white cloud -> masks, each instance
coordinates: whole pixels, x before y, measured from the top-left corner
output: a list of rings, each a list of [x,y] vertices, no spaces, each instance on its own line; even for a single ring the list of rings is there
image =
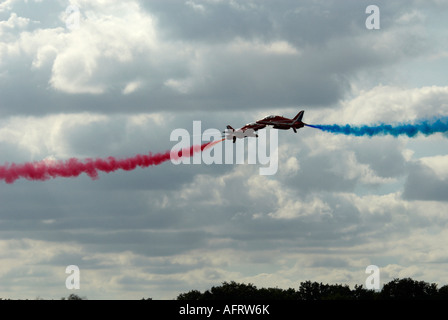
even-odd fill
[[[0,2],[0,12],[4,12],[10,10],[12,6],[13,3],[19,1],[17,0],[4,0],[4,2],[3,0],[1,4]]]
[[[280,219],[291,219],[301,217],[310,217],[314,219],[318,219],[325,215],[331,215],[332,211],[331,207],[319,197],[315,196],[308,200],[297,200],[291,197],[294,195],[292,194],[280,197],[278,200],[278,209],[274,212],[269,213],[268,215],[273,218]]]
[[[347,179],[352,180],[356,180],[364,184],[381,184],[393,182],[396,180],[392,178],[384,178],[377,175],[371,168],[368,164],[359,163],[356,157],[355,152],[351,151],[345,150],[336,161],[335,161],[329,166],[329,170]]]
[[[297,158],[295,157],[292,157],[288,158],[284,166],[287,174],[289,175],[297,173],[300,169],[300,164]]]
[[[426,17],[421,11],[417,10],[411,10],[413,11],[403,13],[396,21],[401,24],[411,24],[422,23],[425,21]]]
[[[275,180],[262,176],[251,176],[247,182],[247,186],[249,190],[248,194],[252,200],[258,204],[256,209],[265,211],[268,216],[277,219],[290,219],[307,217],[314,220],[319,220],[322,216],[331,215],[332,211],[331,207],[318,195],[314,195],[307,198],[300,197],[294,190],[289,188],[276,179]],[[252,217],[259,218],[264,214],[258,212]],[[272,207],[276,209],[270,212],[268,210]]]
[[[173,89],[179,92],[180,93],[185,94],[189,93],[194,85],[194,81],[192,77],[187,79],[178,79],[180,80],[174,79],[169,79],[164,82],[164,85]]]
[[[172,114],[157,113],[140,113],[142,114],[130,115],[128,116],[128,120],[131,126],[141,126],[139,127],[151,125],[151,122],[156,124],[157,126],[161,126],[167,124],[165,123],[170,122],[174,119]]]
[[[100,5],[89,2],[80,3],[81,11],[83,18],[80,22],[80,27],[71,31],[62,27],[50,29],[36,29],[32,31],[22,31],[15,41],[5,42],[0,43],[2,55],[11,57],[23,52],[30,56],[34,68],[39,68],[48,63],[52,63],[51,75],[49,82],[53,88],[69,93],[84,93],[99,94],[105,92],[110,84],[108,77],[116,77],[127,64],[130,68],[136,55],[145,54],[153,55],[156,47],[156,32],[153,18],[142,10],[136,2],[129,2],[125,4],[115,1],[109,1]],[[10,19],[0,25],[0,33],[6,28],[18,27],[22,28],[29,23],[29,19],[19,17],[12,13]],[[139,63],[145,63],[144,59]]]
[[[351,203],[357,208],[361,215],[374,217],[378,218],[382,216],[390,214],[392,211],[398,217],[409,209],[409,204],[405,201],[401,199],[401,193],[394,193],[382,195],[371,195],[359,196],[353,193],[343,193],[338,196],[346,199]]]
[[[252,41],[248,41],[240,38],[235,39],[235,40],[228,44],[228,50],[233,53],[247,53],[251,52],[253,53],[269,55],[269,54],[276,55],[300,55],[301,52],[288,42],[284,40],[265,43],[256,40]]]
[[[387,123],[415,121],[417,119],[431,118],[435,116],[444,116],[448,115],[448,87],[432,86],[417,88],[407,88],[385,85],[379,85],[369,90],[363,90],[359,91],[357,96],[341,102],[341,109],[337,110],[326,110],[320,114],[326,122],[358,124],[374,124],[380,122]]]
[[[57,55],[58,51],[54,46],[50,45],[46,45],[39,47],[37,51],[34,59],[32,63],[32,67],[38,69],[53,62]]]
[[[425,165],[432,169],[436,174],[439,178],[448,178],[448,155],[438,155],[440,156],[424,157],[420,158],[419,160]]]
[[[4,36],[5,31],[7,32],[12,29],[17,28],[22,29],[28,25],[30,21],[30,19],[28,18],[20,17],[15,13],[11,13],[11,14],[8,20],[4,21],[0,21],[0,36]]]
[[[204,205],[219,206],[223,204],[223,200],[222,193],[226,186],[226,180],[232,177],[221,177],[217,179],[214,179],[206,175],[198,175],[191,184],[185,186],[179,195],[179,198],[185,200],[196,205]]]
[[[104,75],[115,75],[122,69],[121,65],[130,63],[135,55],[150,50],[155,47],[156,36],[153,19],[142,11],[136,3],[120,4],[112,1],[108,6],[109,15],[89,7],[86,2],[84,10],[87,17],[93,16],[80,22],[80,28],[65,35],[65,42],[54,62],[50,83],[54,88],[71,93],[91,93],[95,94],[102,93],[107,89],[109,83],[103,79]],[[135,82],[124,89],[123,93],[129,93],[138,87]],[[112,68],[107,69],[104,63],[108,61],[117,68],[115,72]]]
[[[205,9],[204,5],[195,3],[194,1],[190,0],[189,0],[185,2],[185,6],[186,5],[190,7],[195,11],[202,13],[206,10]]]
[[[20,292],[27,291],[30,299],[39,297],[58,299],[65,295],[65,267],[48,263],[59,256],[79,255],[82,251],[81,246],[74,244],[68,245],[64,243],[45,241],[24,238],[20,239],[0,240],[0,247],[3,252],[14,252],[14,254],[6,256],[2,256],[2,263],[0,267],[0,280],[2,283],[0,290],[0,296],[7,296],[13,299],[22,299]],[[50,288],[52,296],[47,297],[47,292],[41,289],[45,282],[45,287]],[[16,281],[22,277],[26,277],[27,281]],[[59,293],[59,297],[54,295]],[[65,261],[69,265],[69,261]]]
[[[74,156],[68,151],[64,132],[72,127],[79,127],[94,122],[105,121],[107,117],[100,115],[82,113],[84,114],[66,114],[52,115],[44,117],[14,117],[7,120],[0,129],[0,141],[10,144],[18,146],[29,154],[32,160],[40,160],[45,157],[51,156],[60,159],[68,158]],[[26,128],[25,132],[22,128]]]
[[[137,90],[142,87],[143,83],[143,82],[139,80],[134,80],[136,81],[129,82],[124,88],[122,92],[125,95],[135,92]]]

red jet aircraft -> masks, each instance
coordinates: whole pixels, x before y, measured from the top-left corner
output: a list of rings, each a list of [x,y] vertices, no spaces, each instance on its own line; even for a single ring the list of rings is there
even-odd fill
[[[250,123],[249,123],[242,127],[236,130],[229,125],[227,125],[227,129],[225,131],[226,135],[226,139],[231,140],[233,139],[234,144],[237,138],[253,137],[257,137],[259,136],[255,133],[257,130],[265,128],[267,126],[264,124],[260,124],[254,122]]]
[[[293,119],[289,119],[281,116],[273,115],[268,116],[260,120],[256,121],[256,124],[267,126],[265,125],[272,125],[274,129],[290,130],[288,129],[292,128],[295,133],[297,133],[297,129],[304,127],[306,124],[302,122],[302,119],[304,112],[302,109]]]

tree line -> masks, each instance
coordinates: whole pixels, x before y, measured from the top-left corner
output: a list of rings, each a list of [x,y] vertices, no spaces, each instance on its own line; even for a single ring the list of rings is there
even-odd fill
[[[326,284],[308,281],[302,282],[297,290],[292,288],[287,289],[275,288],[258,288],[254,285],[234,282],[224,282],[219,286],[215,286],[203,292],[196,290],[192,290],[188,292],[179,294],[176,299],[179,300],[227,300],[231,299],[242,300],[439,300],[448,299],[448,284],[438,288],[438,284],[414,280],[410,278],[395,278],[383,286],[381,290],[373,290],[365,288],[363,285],[355,285],[352,290],[348,285],[338,284]]]
[[[448,300],[448,285],[444,285],[439,288],[437,284],[414,280],[410,278],[395,278],[384,285],[381,290],[373,290],[365,288],[363,285],[355,285],[352,290],[348,285],[338,284],[325,284],[317,282],[308,281],[302,282],[297,290],[293,288],[284,289],[278,288],[258,288],[252,284],[238,283],[234,281],[228,282],[224,282],[218,286],[214,286],[209,289],[202,292],[198,290],[192,290],[178,295],[175,300],[309,300],[420,300]],[[71,294],[67,297],[62,297],[61,300],[87,300],[87,297],[81,297],[75,294]],[[152,300],[152,298],[142,298],[142,300]],[[36,299],[43,300],[41,297]]]

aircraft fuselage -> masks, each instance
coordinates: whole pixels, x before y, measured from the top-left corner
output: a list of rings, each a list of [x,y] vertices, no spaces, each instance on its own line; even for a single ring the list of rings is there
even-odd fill
[[[271,125],[274,129],[287,130],[291,129],[292,128],[296,133],[296,129],[302,128],[305,124],[301,121],[301,119],[303,115],[303,111],[301,111],[296,117],[292,119],[286,118],[282,116],[273,115],[269,116],[257,121],[256,123],[258,124]]]

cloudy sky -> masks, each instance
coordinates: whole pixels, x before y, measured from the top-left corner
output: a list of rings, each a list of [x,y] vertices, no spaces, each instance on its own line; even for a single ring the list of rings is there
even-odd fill
[[[448,115],[448,49],[447,2],[439,0],[387,1],[206,0],[84,1],[4,0],[0,2],[0,164],[77,157],[128,157],[140,153],[169,151],[177,142],[169,139],[174,129],[183,128],[192,133],[193,121],[201,121],[202,130],[213,128],[223,130],[227,124],[238,127],[271,113],[290,117],[305,109],[304,121],[313,124],[364,124],[405,122]],[[103,173],[94,181],[85,175],[73,179],[59,178],[46,181],[17,180],[13,185],[0,180],[0,298],[57,299],[72,293],[92,299],[171,299],[192,289],[204,290],[228,280],[249,283],[262,287],[298,288],[302,280],[364,285],[367,265],[378,265],[382,284],[400,276],[448,285],[448,142],[447,135],[409,137],[349,137],[303,127],[296,135],[291,131],[278,131],[278,172],[273,175],[259,175],[260,164],[166,164],[127,172]],[[77,265],[81,274],[79,291],[66,289],[66,266]],[[366,29],[366,6],[376,4],[380,10],[380,29]]]

